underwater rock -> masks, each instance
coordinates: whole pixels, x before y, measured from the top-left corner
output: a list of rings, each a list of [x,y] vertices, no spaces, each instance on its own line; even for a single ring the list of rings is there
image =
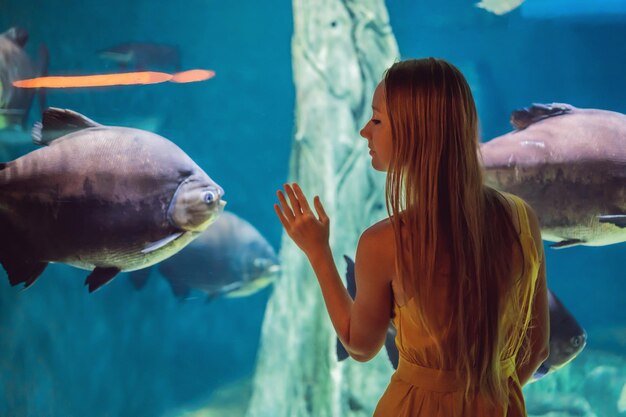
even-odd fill
[[[357,2],[336,0],[295,0],[293,4],[294,18],[294,33],[292,43],[293,74],[296,91],[296,125],[291,154],[288,182],[296,181],[309,193],[319,195],[331,220],[333,231],[330,243],[334,254],[351,253],[356,246],[361,232],[385,215],[384,198],[384,175],[372,171],[365,141],[358,134],[358,128],[364,125],[371,115],[371,97],[384,72],[400,55],[390,24],[384,0],[361,0]],[[252,398],[247,417],[370,416],[391,375],[392,369],[384,353],[365,364],[357,363],[337,363],[336,358],[336,335],[328,316],[315,275],[301,251],[284,235],[280,251],[281,277],[276,283],[266,308]],[[358,410],[350,409],[357,401],[360,405]]]
[[[561,371],[552,373],[535,383],[526,385],[523,389],[528,411],[530,416],[544,417],[546,415],[565,416],[578,415],[603,417],[607,416],[616,417],[620,416],[618,408],[621,392],[626,381],[626,359],[621,355],[614,355],[601,350],[587,348],[576,360],[568,364]],[[591,407],[588,411],[585,402]],[[583,412],[588,414],[579,414]]]
[[[617,409],[619,413],[626,413],[626,383],[625,383],[622,388],[617,404]]]
[[[160,263],[157,267],[162,276],[170,283],[174,295],[181,299],[188,297],[191,290],[199,290],[207,294],[212,298],[222,295],[229,297],[243,297],[255,293],[273,282],[280,270],[276,253],[267,240],[248,222],[234,214],[226,211],[196,239],[178,253]],[[131,278],[136,288],[143,288],[151,269],[145,268],[131,273]]]
[[[0,164],[0,260],[12,285],[23,283],[28,288],[51,262],[61,262],[92,271],[86,280],[90,293],[113,279],[118,272],[143,268],[164,260],[184,247],[216,220],[226,203],[220,199],[224,192],[190,157],[169,140],[152,133],[136,129],[101,125],[71,110],[49,109],[44,113],[43,124],[36,126],[33,132],[34,141],[45,146],[8,163]]]
[[[584,383],[583,388],[585,395],[599,415],[606,416],[613,416],[624,415],[624,409],[621,403],[624,401],[622,397],[626,380],[626,368],[608,364],[606,365],[600,365],[592,369]]]
[[[0,35],[0,129],[19,130],[23,129],[26,125],[29,110],[33,100],[35,90],[17,88],[12,85],[13,81],[31,78],[45,74],[47,70],[47,51],[43,46],[40,50],[39,64],[35,65],[23,49],[28,40],[28,32],[23,28],[13,27]]]
[[[520,128],[482,144],[481,151],[485,168],[485,182],[495,188],[518,195],[524,199],[536,210],[544,239],[555,243],[552,248],[563,248],[577,245],[602,246],[626,241],[626,132],[626,114],[596,109],[579,109],[567,104],[554,103],[550,105],[534,105],[526,109],[513,112],[512,123]]]
[[[571,394],[555,394],[538,393],[524,395],[527,406],[527,412],[530,417],[597,417],[587,400],[583,397]]]

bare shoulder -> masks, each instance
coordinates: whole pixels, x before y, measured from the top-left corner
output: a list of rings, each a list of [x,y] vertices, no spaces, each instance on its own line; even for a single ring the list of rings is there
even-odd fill
[[[373,245],[379,250],[384,248],[392,251],[395,247],[395,240],[393,227],[389,218],[386,218],[368,227],[362,234],[359,241],[359,245]]]
[[[357,262],[361,263],[374,270],[386,271],[385,275],[390,276],[389,271],[394,271],[395,259],[395,240],[393,228],[390,219],[384,219],[372,225],[363,232],[359,240],[357,252]]]

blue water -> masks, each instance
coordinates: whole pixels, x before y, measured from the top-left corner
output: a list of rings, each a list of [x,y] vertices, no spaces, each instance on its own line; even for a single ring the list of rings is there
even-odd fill
[[[273,211],[274,192],[286,180],[294,126],[295,91],[292,76],[290,43],[293,27],[291,3],[285,0],[253,1],[190,0],[180,3],[137,0],[40,2],[32,0],[0,0],[0,32],[15,24],[29,30],[28,52],[35,57],[38,44],[45,44],[50,52],[49,74],[85,74],[117,71],[117,67],[98,58],[95,51],[123,42],[146,41],[180,45],[183,69],[202,68],[215,70],[216,78],[200,83],[47,91],[47,105],[72,109],[102,123],[135,126],[158,120],[158,133],[178,144],[226,190],[227,208],[251,222],[278,251],[282,231]],[[152,279],[142,291],[135,291],[123,274],[95,294],[88,294],[82,284],[86,272],[61,265],[51,265],[33,287],[23,292],[10,286],[0,271],[0,416],[161,416],[175,409],[201,404],[217,389],[252,375],[264,311],[271,289],[240,299],[192,300],[182,303],[176,300],[163,280]],[[577,8],[576,18],[561,18],[562,3],[532,0],[507,15],[497,17],[460,0],[433,1],[391,0],[386,3],[402,57],[438,56],[457,64],[468,77],[478,103],[484,140],[510,131],[509,112],[536,102],[559,102],[626,113],[626,15],[620,7]],[[603,327],[626,328],[626,243],[598,248],[580,247],[557,251],[546,248],[549,285],[589,332],[588,348],[596,348],[593,329]],[[37,118],[33,107],[31,123]]]

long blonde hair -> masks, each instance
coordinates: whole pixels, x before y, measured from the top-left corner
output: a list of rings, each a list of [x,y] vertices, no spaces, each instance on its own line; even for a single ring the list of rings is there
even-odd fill
[[[465,396],[481,392],[495,404],[507,404],[507,397],[500,365],[507,335],[502,325],[503,308],[513,284],[511,280],[511,247],[518,239],[514,226],[496,191],[484,186],[481,164],[478,153],[478,118],[470,88],[459,70],[443,60],[429,58],[397,62],[385,74],[384,82],[387,110],[392,129],[393,152],[387,176],[386,190],[387,206],[394,229],[397,250],[396,265],[404,293],[409,297],[415,297],[421,324],[434,342],[440,355],[443,349],[435,331],[435,318],[441,321],[440,311],[427,311],[434,288],[446,288],[449,299],[445,321],[453,336],[447,343],[454,343],[456,375],[466,382]],[[444,247],[450,254],[450,274],[437,274],[438,248]]]

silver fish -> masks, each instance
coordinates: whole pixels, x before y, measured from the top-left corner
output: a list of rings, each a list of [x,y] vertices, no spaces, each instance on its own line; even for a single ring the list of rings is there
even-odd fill
[[[537,211],[543,239],[554,242],[552,248],[562,248],[577,245],[602,246],[626,241],[626,114],[596,109],[579,109],[567,104],[547,104],[536,104],[526,109],[514,111],[510,119],[516,130],[482,144],[480,148],[484,164],[486,183],[495,188],[518,195],[524,199]]]
[[[29,287],[50,262],[61,262],[92,271],[85,283],[91,292],[110,281],[118,272],[140,269],[162,261],[182,249],[218,218],[225,204],[222,198],[224,191],[186,154],[172,142],[151,132],[125,127],[103,126],[71,110],[49,109],[44,114],[42,124],[33,128],[33,138],[38,144],[49,145],[31,152],[11,162],[0,164],[0,260],[12,285],[22,283]]]
[[[561,368],[573,360],[586,346],[587,334],[571,313],[562,303],[551,290],[548,290],[548,296],[550,315],[550,352],[549,356],[539,368],[534,375],[535,380],[539,379],[544,376],[549,372],[557,370]]]
[[[19,130],[25,128],[29,112],[33,99],[35,90],[13,87],[13,81],[31,78],[45,74],[47,69],[47,51],[44,47],[40,48],[40,61],[38,65],[33,62],[23,49],[28,39],[28,34],[26,30],[17,27],[13,27],[0,35],[0,130],[5,129]],[[44,97],[39,97],[42,102]]]
[[[229,297],[241,297],[250,295],[272,283],[280,270],[277,256],[273,248],[254,226],[236,215],[225,211],[214,223],[189,245],[174,256],[160,263],[156,268],[170,284],[174,295],[181,299],[187,298],[193,289],[207,293],[210,299],[222,295]],[[136,288],[143,288],[148,278],[150,269],[144,269],[131,273],[131,279]]]

